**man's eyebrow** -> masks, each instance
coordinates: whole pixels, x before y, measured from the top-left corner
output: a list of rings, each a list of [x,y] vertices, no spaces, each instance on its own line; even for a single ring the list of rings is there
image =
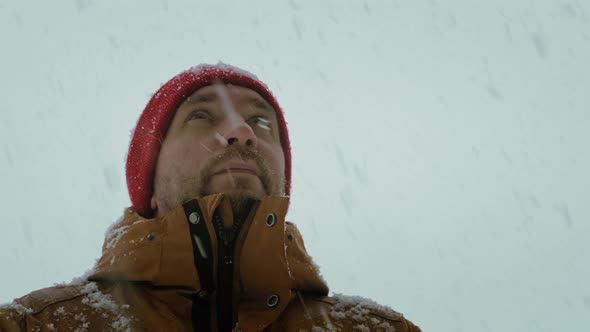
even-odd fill
[[[219,96],[215,91],[210,93],[202,94],[195,96],[190,96],[185,100],[189,103],[194,104],[212,102],[219,100]],[[261,99],[257,97],[252,96],[247,98],[247,102],[251,105],[257,108],[270,112],[274,112],[272,106],[265,102]]]
[[[274,113],[274,109],[267,103],[263,101],[259,98],[255,97],[249,97],[248,99],[248,103],[258,108]]]
[[[203,103],[215,101],[219,98],[218,97],[216,93],[210,93],[206,94],[202,94],[195,96],[190,96],[185,100],[188,102],[192,104]]]

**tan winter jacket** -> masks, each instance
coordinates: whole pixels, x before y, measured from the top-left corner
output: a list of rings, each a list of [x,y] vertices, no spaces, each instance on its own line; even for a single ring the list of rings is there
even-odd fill
[[[47,288],[34,292],[0,308],[0,331],[285,331],[421,331],[397,312],[360,297],[327,297],[328,288],[305,250],[301,236],[294,225],[284,221],[289,198],[273,197],[253,202],[250,214],[242,220],[233,217],[229,199],[221,193],[193,200],[159,218],[145,219],[128,208],[122,219],[108,232],[103,248],[103,254],[92,274],[78,283]]]

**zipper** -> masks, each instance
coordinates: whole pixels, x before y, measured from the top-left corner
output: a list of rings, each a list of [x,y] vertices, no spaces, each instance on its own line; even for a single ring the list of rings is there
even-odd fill
[[[216,213],[213,219],[218,237],[218,260],[217,283],[217,324],[219,332],[231,332],[237,321],[233,306],[234,301],[233,297],[234,259],[235,241],[243,223],[242,219],[237,217],[231,227],[226,228],[223,224],[221,217]]]
[[[231,332],[237,322],[237,314],[234,309],[234,269],[235,241],[246,219],[250,213],[255,200],[249,199],[246,204],[247,208],[243,210],[248,212],[239,215],[234,215],[234,219],[231,227],[225,227],[218,211],[215,212],[213,218],[213,224],[216,231],[218,242],[218,260],[216,293],[217,317],[217,332]]]

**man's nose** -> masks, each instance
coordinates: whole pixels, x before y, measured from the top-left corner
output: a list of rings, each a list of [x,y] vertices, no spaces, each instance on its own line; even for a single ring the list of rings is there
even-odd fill
[[[236,115],[226,119],[224,127],[221,134],[223,137],[224,145],[237,145],[241,147],[257,148],[257,138],[252,129],[240,115]]]

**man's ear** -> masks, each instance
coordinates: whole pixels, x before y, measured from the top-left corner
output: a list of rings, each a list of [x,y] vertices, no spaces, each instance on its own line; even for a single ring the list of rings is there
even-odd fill
[[[150,202],[151,209],[154,211],[157,210],[157,201],[155,195],[156,194],[152,195]]]

